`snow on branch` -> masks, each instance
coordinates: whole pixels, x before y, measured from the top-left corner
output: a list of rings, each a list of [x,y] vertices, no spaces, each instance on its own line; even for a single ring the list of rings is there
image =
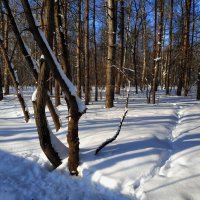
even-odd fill
[[[54,54],[48,43],[44,34],[42,30],[39,28],[37,20],[34,17],[35,24],[37,27],[39,34],[46,46],[52,58],[54,63],[55,63],[57,70],[63,81],[64,81],[68,88],[71,95],[75,97],[79,112],[82,113],[84,113],[86,109],[86,108],[83,102],[82,101],[77,95],[76,87],[73,84],[68,78],[65,74],[60,64]]]
[[[158,57],[153,60],[156,62],[161,60],[161,57]]]

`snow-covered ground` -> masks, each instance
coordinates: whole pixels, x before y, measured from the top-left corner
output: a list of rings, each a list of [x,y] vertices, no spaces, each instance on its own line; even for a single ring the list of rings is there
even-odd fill
[[[0,166],[0,200],[103,200],[161,200],[196,200],[200,199],[200,181],[200,103],[191,97],[186,97],[166,96],[159,92],[156,105],[146,104],[146,99],[142,94],[138,95],[131,94],[128,113],[119,136],[115,141],[100,151],[96,157],[94,154],[96,148],[103,142],[114,135],[118,127],[125,103],[123,97],[117,97],[115,101],[115,107],[111,109],[105,109],[103,101],[95,102],[88,106],[87,113],[82,116],[79,127],[80,143],[80,155],[81,163],[79,169],[80,175],[77,177],[71,177],[67,169],[67,155],[60,167],[53,171],[51,166],[40,149],[36,127],[34,121],[30,95],[25,95],[32,117],[29,123],[24,123],[22,113],[19,104],[13,95],[7,96],[4,100],[0,102],[0,155],[1,159]],[[65,105],[59,106],[61,115],[63,126],[57,133],[53,130],[56,136],[66,145],[67,121],[66,117],[67,113],[67,109]],[[52,120],[49,125],[53,128]]]

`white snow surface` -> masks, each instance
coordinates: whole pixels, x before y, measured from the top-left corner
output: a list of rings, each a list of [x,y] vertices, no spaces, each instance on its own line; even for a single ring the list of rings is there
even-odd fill
[[[19,103],[13,97],[13,95],[6,96],[0,103],[0,155],[1,159],[0,166],[0,200],[24,200],[31,199],[38,200],[42,199],[47,200],[130,200],[188,200],[199,200],[200,176],[200,127],[199,123],[200,119],[200,103],[191,97],[164,96],[162,92],[158,93],[159,102],[155,105],[146,104],[146,99],[142,94],[136,95],[131,92],[129,103],[129,111],[124,123],[120,134],[115,141],[101,150],[97,156],[94,155],[95,149],[103,142],[114,135],[118,127],[121,115],[124,111],[125,98],[118,96],[115,100],[115,107],[111,109],[105,109],[103,100],[88,106],[88,111],[80,120],[79,128],[80,146],[80,158],[79,177],[70,177],[67,167],[67,148],[62,144],[58,145],[54,143],[55,146],[59,146],[66,151],[62,165],[53,171],[51,165],[41,150],[39,143],[36,126],[33,117],[33,110],[30,111],[32,117],[29,123],[24,122]],[[67,108],[64,104],[58,107],[63,122],[63,126],[56,134],[53,128],[53,123],[47,109],[47,114],[52,131],[58,139],[67,146],[66,138],[67,128]],[[24,96],[31,109],[31,95],[24,91]]]

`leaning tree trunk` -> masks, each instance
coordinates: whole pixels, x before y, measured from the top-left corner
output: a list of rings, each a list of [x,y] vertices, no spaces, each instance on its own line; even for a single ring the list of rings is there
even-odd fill
[[[43,33],[35,23],[30,7],[28,0],[21,0],[26,16],[29,26],[29,28],[31,31],[47,62],[55,78],[59,83],[62,89],[64,94],[67,98],[70,106],[69,112],[68,133],[67,138],[69,146],[69,152],[68,167],[71,174],[73,174],[78,175],[78,171],[77,168],[79,164],[79,148],[78,127],[78,123],[79,119],[81,116],[85,111],[85,107],[78,96],[76,95],[76,91],[74,86],[70,80],[66,77],[60,65],[54,55],[45,38]]]
[[[13,84],[15,88],[17,96],[21,106],[25,119],[26,122],[28,122],[30,118],[29,114],[28,109],[24,100],[21,89],[20,90],[19,80],[17,74],[17,72],[12,63],[10,63],[7,53],[5,47],[4,49],[3,41],[4,40],[0,39],[0,46],[1,52],[3,56],[5,63],[6,66],[10,74],[12,81]]]
[[[25,59],[27,62],[29,68],[32,73],[35,80],[37,81],[38,79],[38,69],[37,65],[35,61],[31,56],[28,50],[28,49],[22,39],[16,23],[15,22],[14,18],[11,11],[9,4],[7,0],[3,0],[4,5],[7,11],[8,18],[9,18],[12,29],[18,42],[18,44],[22,53],[23,54]],[[57,131],[59,130],[61,126],[59,117],[57,113],[49,96],[48,94],[46,99],[47,101],[47,105],[51,115],[54,122],[55,127]]]
[[[61,164],[61,160],[58,154],[54,148],[52,144],[51,137],[51,131],[47,122],[45,110],[47,93],[49,73],[49,68],[47,68],[47,64],[45,60],[41,60],[41,65],[40,65],[38,81],[38,86],[36,90],[36,95],[35,93],[36,98],[32,99],[34,111],[35,119],[37,127],[39,137],[40,145],[43,151],[49,160],[55,168],[59,166]],[[53,44],[53,37],[52,33],[54,30],[54,2],[51,2],[47,0],[44,0],[44,19],[43,21],[47,40],[51,48],[52,48]]]

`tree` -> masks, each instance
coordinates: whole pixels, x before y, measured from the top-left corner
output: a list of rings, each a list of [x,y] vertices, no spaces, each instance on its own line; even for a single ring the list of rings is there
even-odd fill
[[[96,37],[96,23],[95,25],[96,17],[96,0],[93,0],[93,35],[94,51],[94,64],[95,80],[95,101],[99,100],[98,99],[98,80],[97,65],[97,52]]]
[[[2,78],[3,80],[2,71],[2,67],[0,67],[0,102],[3,98],[3,83]],[[0,0],[0,35],[2,35],[3,23],[3,16],[2,5],[2,1]]]
[[[49,160],[53,165],[55,168],[59,166],[61,164],[61,160],[58,155],[58,154],[52,145],[51,138],[51,131],[50,131],[46,117],[45,108],[46,104],[46,100],[48,87],[49,69],[45,60],[42,59],[41,62],[39,72],[38,80],[37,95],[36,93],[37,98],[33,99],[33,103],[34,113],[36,123],[39,137],[40,145],[43,151]],[[43,21],[45,29],[45,34],[50,47],[52,48],[53,44],[53,37],[52,33],[54,30],[54,2],[52,1],[45,0],[43,1],[44,7],[44,19]]]
[[[113,66],[114,62],[114,55],[115,49],[114,51],[115,45],[115,39],[116,35],[115,28],[115,20],[116,22],[115,13],[115,1],[113,0],[108,0],[107,4],[108,16],[108,23],[107,21],[108,27],[108,50],[107,57],[106,76],[106,102],[105,104],[106,108],[110,108],[114,106],[113,102],[114,98],[115,79],[115,71]]]
[[[89,0],[85,0],[85,13],[84,18],[85,26],[85,30],[84,35],[85,33],[84,40],[84,47],[85,63],[85,105],[89,105],[90,97],[90,92],[89,75]]]
[[[184,77],[184,96],[187,96],[188,94],[189,89],[190,75],[190,71],[191,67],[187,64],[189,64],[189,52],[190,40],[189,36],[190,32],[190,20],[191,4],[191,0],[185,0],[185,23],[184,28],[185,26],[184,32],[183,49],[183,59]]]
[[[76,50],[77,54],[77,94],[80,98],[81,96],[81,2],[83,1],[79,0],[78,1],[78,7],[77,24],[77,46]]]
[[[154,59],[155,63],[154,69],[154,73],[152,87],[152,103],[155,104],[156,91],[157,87],[157,79],[159,67],[159,65],[161,58],[161,46],[162,42],[163,28],[163,22],[164,4],[163,0],[160,0],[158,4],[159,12],[158,33],[158,39],[156,53],[156,58]],[[156,4],[155,6],[157,6]]]
[[[124,55],[124,1],[120,1],[120,46],[119,44],[120,48],[120,61],[119,70],[117,71],[116,88],[116,94],[120,94],[120,88],[122,79],[122,75],[121,71],[123,71]]]
[[[27,20],[29,25],[29,29],[30,29],[34,37],[34,38],[42,52],[48,65],[52,72],[52,73],[57,81],[58,80],[63,92],[66,97],[68,101],[70,106],[69,113],[68,132],[67,139],[69,146],[69,151],[68,166],[69,170],[72,175],[78,175],[78,171],[77,168],[79,164],[79,148],[78,127],[78,123],[81,116],[85,111],[85,107],[82,103],[80,99],[76,96],[76,92],[74,87],[70,80],[69,80],[63,72],[60,65],[54,55],[50,47],[43,34],[43,33],[35,23],[30,7],[28,0],[21,0]]]
[[[172,0],[170,0],[170,6],[169,21],[169,37],[168,52],[168,59],[167,63],[166,76],[166,95],[169,95],[170,93],[169,87],[170,81],[170,75],[171,69],[170,71],[172,60],[172,48],[173,32],[173,7],[174,1]]]

